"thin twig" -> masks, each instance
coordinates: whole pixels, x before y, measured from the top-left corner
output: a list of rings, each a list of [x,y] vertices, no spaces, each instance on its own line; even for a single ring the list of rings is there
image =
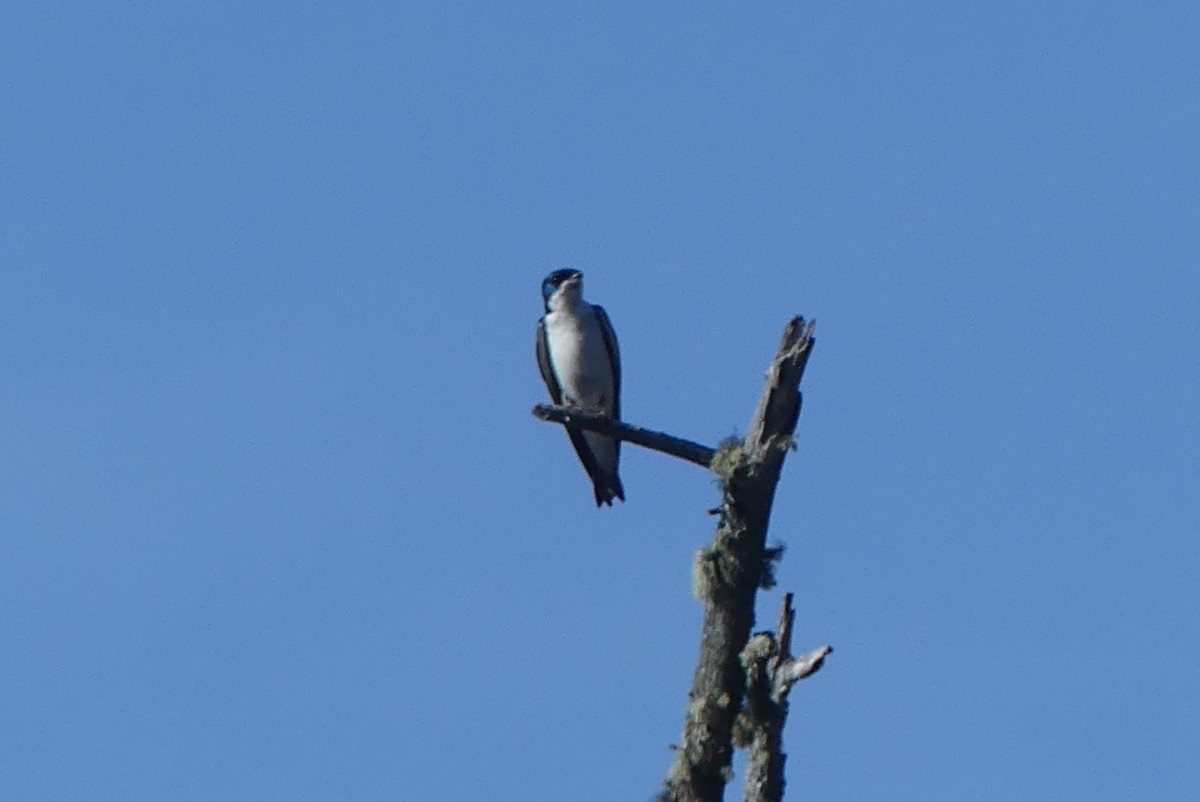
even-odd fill
[[[825,657],[833,651],[832,647],[828,645],[823,645],[798,657],[791,657],[781,662],[775,672],[773,693],[777,701],[782,700],[794,683],[815,673],[822,667]]]
[[[779,656],[782,660],[790,657],[792,631],[795,615],[793,604],[794,594],[790,592],[785,592],[781,600],[781,608],[776,630]]]

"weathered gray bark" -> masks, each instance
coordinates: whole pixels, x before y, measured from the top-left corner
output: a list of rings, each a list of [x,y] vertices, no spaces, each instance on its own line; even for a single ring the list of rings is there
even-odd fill
[[[713,542],[697,558],[695,582],[705,606],[699,657],[693,680],[681,739],[661,797],[670,802],[720,802],[731,771],[733,726],[743,704],[746,676],[740,658],[754,623],[756,593],[765,577],[766,537],[774,495],[786,454],[791,446],[801,406],[800,382],[813,346],[813,325],[796,316],[788,323],[766,377],[765,387],[744,439],[721,450],[712,465],[723,481],[723,498]]]
[[[751,638],[742,653],[742,662],[746,671],[747,685],[743,716],[739,722],[740,732],[735,732],[735,740],[748,751],[745,780],[743,790],[743,802],[778,802],[782,800],[786,783],[784,770],[786,758],[782,745],[782,734],[788,711],[788,694],[793,684],[817,671],[832,648],[826,644],[799,657],[791,656],[791,638],[795,612],[792,606],[793,593],[786,593],[782,598],[780,616],[775,633],[758,633]]]
[[[761,697],[769,700],[780,654],[773,638],[758,644],[763,664],[757,663],[751,638],[757,589],[773,582],[769,562],[778,558],[780,550],[766,547],[766,536],[774,496],[786,453],[791,447],[801,405],[800,382],[814,343],[813,324],[797,316],[789,321],[766,377],[766,385],[744,439],[725,441],[717,450],[575,409],[540,405],[533,410],[539,418],[633,442],[711,468],[722,480],[723,502],[712,512],[720,517],[712,543],[696,554],[693,585],[704,606],[700,648],[679,745],[659,799],[665,802],[720,802],[731,771],[735,724],[741,714],[746,744],[756,742],[761,729],[763,765],[761,773],[756,763],[754,785],[771,794],[770,778],[778,777],[777,792],[781,796],[783,756],[778,739],[786,709],[774,702],[778,727],[764,728],[758,726],[773,709],[743,710],[748,675],[752,686],[761,680],[768,688]],[[746,799],[779,799],[759,794]]]

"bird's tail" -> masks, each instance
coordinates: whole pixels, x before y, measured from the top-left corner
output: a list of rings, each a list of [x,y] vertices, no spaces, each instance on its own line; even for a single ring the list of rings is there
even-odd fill
[[[601,476],[594,479],[594,494],[597,506],[606,505],[611,506],[614,498],[625,501],[624,489],[619,476],[615,474]]]

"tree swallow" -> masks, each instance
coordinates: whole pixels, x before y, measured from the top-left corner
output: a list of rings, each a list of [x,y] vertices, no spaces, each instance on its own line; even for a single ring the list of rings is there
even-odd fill
[[[555,404],[578,407],[607,414],[615,419],[620,419],[621,368],[617,340],[609,318],[602,307],[584,302],[582,295],[582,272],[566,269],[550,273],[541,283],[545,314],[537,324],[536,353],[541,375]],[[612,505],[613,497],[625,501],[623,486],[618,475],[620,442],[605,436],[568,427],[569,437],[586,471],[593,482],[596,505]]]

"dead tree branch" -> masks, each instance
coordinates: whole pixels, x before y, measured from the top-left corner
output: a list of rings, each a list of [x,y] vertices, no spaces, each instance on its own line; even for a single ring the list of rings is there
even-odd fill
[[[754,622],[755,598],[765,574],[767,532],[772,504],[786,454],[791,446],[801,406],[800,382],[814,343],[813,324],[797,316],[788,323],[766,377],[766,385],[743,442],[731,453],[724,454],[715,467],[723,484],[723,498],[713,542],[698,554],[694,579],[705,605],[699,657],[692,684],[680,743],[661,798],[669,802],[720,802],[731,771],[734,723],[741,710],[746,687],[746,671],[741,660]]]
[[[720,517],[712,543],[698,550],[694,566],[693,586],[705,605],[700,647],[679,747],[659,798],[665,802],[720,802],[730,775],[734,744],[752,747],[745,798],[754,802],[780,799],[783,789],[783,755],[779,740],[786,711],[786,693],[793,683],[817,670],[830,649],[827,645],[800,658],[790,657],[791,595],[786,596],[787,621],[781,618],[778,643],[770,632],[751,637],[757,589],[772,582],[771,565],[782,549],[765,545],[771,510],[785,455],[792,446],[802,398],[799,387],[812,348],[814,324],[798,316],[789,321],[766,376],[766,384],[744,440],[725,441],[718,450],[575,408],[537,404],[532,413],[541,419],[627,441],[711,468],[722,482],[722,504],[712,511]],[[756,762],[754,748],[760,748],[762,760]]]
[[[705,468],[709,467],[715,454],[714,449],[663,433],[642,428],[599,414],[573,407],[539,404],[534,406],[531,414],[542,420],[564,424],[569,427],[600,433],[616,439],[629,442],[691,462]]]
[[[832,649],[827,644],[798,657],[793,657],[790,651],[791,635],[794,622],[793,593],[786,593],[783,597],[775,637],[770,633],[759,633],[752,637],[742,653],[742,663],[746,673],[746,701],[735,740],[748,749],[743,802],[781,802],[784,793],[786,756],[782,747],[782,734],[788,711],[788,692],[794,683],[816,672]]]

